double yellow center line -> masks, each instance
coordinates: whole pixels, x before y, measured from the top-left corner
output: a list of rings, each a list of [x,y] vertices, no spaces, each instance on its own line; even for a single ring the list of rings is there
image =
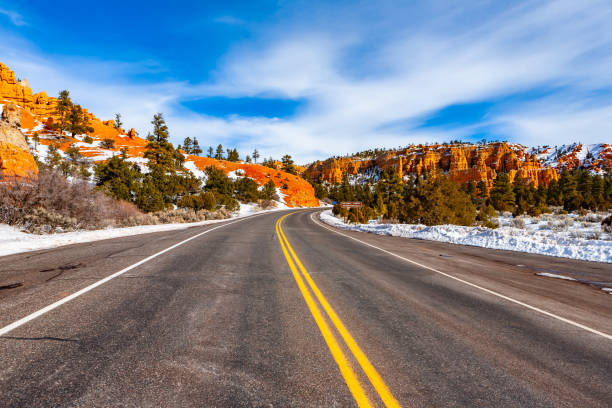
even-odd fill
[[[276,224],[276,231],[281,247],[298,286],[319,328],[330,351],[340,370],[348,387],[359,407],[368,407],[372,406],[342,350],[331,331],[316,302],[308,289],[309,287],[332,323],[359,364],[386,407],[399,407],[399,405],[380,376],[320,291],[290,245],[281,227],[282,221],[288,216],[296,213],[290,213],[280,218]]]

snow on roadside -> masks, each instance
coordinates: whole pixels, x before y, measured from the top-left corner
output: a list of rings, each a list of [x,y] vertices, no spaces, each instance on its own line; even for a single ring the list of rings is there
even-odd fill
[[[81,231],[40,235],[27,233],[22,231],[15,227],[0,223],[0,256],[45,249],[55,248],[66,245],[123,237],[141,234],[185,229],[191,227],[211,224],[249,216],[262,212],[283,211],[287,208],[279,208],[268,210],[263,210],[255,204],[250,204],[241,204],[240,210],[230,219],[220,220],[209,220],[191,223],[181,223],[149,225],[119,228],[109,228],[101,230]]]
[[[541,276],[552,278],[560,279],[564,280],[575,281],[577,280],[573,278],[568,276],[558,274],[543,272],[539,273],[536,273],[536,275]]]
[[[332,214],[331,209],[321,213],[320,217],[325,223],[341,229],[373,233],[378,234],[435,241],[497,249],[508,250],[600,262],[612,263],[612,241],[577,238],[560,235],[551,230],[532,231],[506,226],[495,229],[449,225],[430,226],[407,224],[378,224],[374,222],[367,224],[346,224]]]
[[[110,228],[101,230],[81,231],[40,235],[23,232],[15,227],[4,224],[0,224],[0,256],[18,253],[51,248],[67,245],[128,236],[146,233],[176,230],[183,229],[190,227],[224,221],[225,220],[210,220],[194,223],[184,223],[170,224],[150,225],[120,228]]]

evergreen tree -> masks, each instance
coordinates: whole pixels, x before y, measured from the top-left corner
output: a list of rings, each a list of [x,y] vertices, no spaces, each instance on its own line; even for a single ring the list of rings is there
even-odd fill
[[[95,182],[97,187],[104,190],[115,199],[133,202],[135,197],[134,196],[139,184],[138,181],[139,173],[135,171],[125,159],[123,155],[119,156],[114,156],[105,162],[95,163],[94,168]]]
[[[552,180],[549,184],[547,190],[547,205],[560,206],[563,204],[563,199],[559,185],[558,180]]]
[[[239,161],[239,154],[236,148],[232,149],[227,149],[227,160],[233,162],[235,162]]]
[[[193,143],[191,154],[198,156],[201,154],[202,154],[202,149],[201,149],[198,141],[197,138],[194,138]]]
[[[293,174],[297,174],[297,172],[294,163],[291,156],[287,154],[283,156],[281,160],[282,164],[282,170],[288,173]]]
[[[67,129],[67,117],[70,112],[72,106],[72,102],[69,96],[69,92],[66,90],[61,90],[58,96],[55,113],[59,118],[59,124],[54,124],[54,128],[59,130],[62,132]]]
[[[492,206],[498,211],[508,211],[512,210],[515,204],[515,198],[513,188],[508,174],[503,172],[498,174],[494,181],[493,186],[490,192],[490,198]]]
[[[136,205],[142,210],[146,212],[153,212],[163,210],[166,206],[163,195],[157,187],[152,177],[150,176],[146,176],[143,181],[138,187],[136,198]]]
[[[40,142],[40,138],[38,132],[34,132],[32,139],[34,143],[34,149],[37,150]]]
[[[69,114],[66,117],[66,126],[65,130],[69,131],[73,137],[77,134],[81,134],[86,133],[93,132],[94,129],[90,126],[89,122],[89,118],[85,115],[83,110],[81,106],[77,104],[70,105]]]
[[[121,118],[122,118],[120,113],[117,113],[113,116],[115,117],[114,121],[114,125],[115,129],[120,129],[123,125]]]
[[[190,137],[186,137],[184,140],[182,149],[184,150],[186,154],[191,154],[192,152],[193,142],[191,138]]]
[[[239,177],[234,183],[234,192],[235,198],[242,202],[248,203],[252,202],[256,202],[260,197],[260,193],[258,190],[258,185],[253,179],[246,177]]]
[[[214,150],[212,146],[209,146],[208,150],[207,151],[207,157],[212,158],[213,156],[213,154]]]
[[[420,218],[420,222],[426,225],[452,224],[461,225],[473,225],[476,219],[476,209],[470,198],[470,196],[460,188],[458,183],[452,182],[447,176],[441,175],[436,176],[419,186],[418,195],[421,205]]]
[[[224,159],[223,158],[223,146],[220,144],[219,144],[216,149],[216,150],[214,158],[220,160]]]
[[[253,153],[252,154],[253,159],[256,164],[258,159],[259,159],[260,155],[257,149],[254,149]]]
[[[245,162],[247,163],[251,163],[251,158],[248,154],[245,158]]]
[[[45,161],[46,161],[47,166],[52,167],[52,168],[57,167],[62,160],[62,158],[58,151],[59,150],[57,145],[53,143],[48,146],[47,153]]]
[[[515,177],[513,185],[513,191],[515,199],[515,207],[513,213],[514,216],[517,216],[526,213],[533,204],[533,193],[527,184],[528,180],[523,180],[518,174]]]
[[[599,176],[595,176],[592,181],[591,192],[593,204],[594,209],[598,210],[604,208],[604,179]]]
[[[150,168],[159,167],[163,174],[168,173],[174,174],[176,169],[175,163],[176,157],[174,149],[172,145],[168,140],[169,135],[168,128],[162,114],[160,113],[154,115],[152,122],[153,126],[153,133],[148,135],[147,138],[148,143],[145,148],[144,157],[148,159]]]
[[[577,182],[576,180],[567,169],[564,169],[561,174],[559,181],[559,189],[560,189],[563,201],[563,206],[566,211],[575,211],[581,207],[582,199],[577,189]]]
[[[582,208],[594,208],[593,201],[592,191],[593,181],[593,176],[586,170],[577,170],[573,176],[577,179],[577,191],[580,195],[582,200]]]
[[[264,199],[269,200],[273,200],[276,194],[276,187],[275,183],[271,180],[269,180],[266,184],[265,183],[261,192],[261,198]]]

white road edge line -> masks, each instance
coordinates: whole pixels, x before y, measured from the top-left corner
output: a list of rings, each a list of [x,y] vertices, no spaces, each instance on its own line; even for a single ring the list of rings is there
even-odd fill
[[[121,270],[110,275],[70,295],[20,319],[0,329],[0,337],[30,321],[82,295],[107,282],[145,263],[171,250],[205,234],[226,226],[249,219],[266,214],[262,213],[240,219],[211,228],[206,230],[171,246]]]
[[[401,256],[386,250],[330,228],[317,221],[313,218],[314,212],[309,216],[313,222],[321,227],[370,247],[374,248],[405,261],[426,269],[444,276],[483,291],[503,299],[509,301],[568,324],[577,327],[594,334],[598,335],[612,341],[612,335],[602,332],[579,323],[544,310],[507,296],[489,289],[480,286],[457,277]]]

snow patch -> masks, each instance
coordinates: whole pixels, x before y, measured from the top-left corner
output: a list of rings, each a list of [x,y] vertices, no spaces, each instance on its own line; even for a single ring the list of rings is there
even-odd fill
[[[568,276],[551,273],[543,272],[541,273],[536,273],[536,275],[541,276],[552,278],[567,280],[571,281],[575,281],[577,280],[573,278]]]
[[[191,227],[217,223],[232,220],[227,218],[226,220],[209,220],[191,223],[180,223],[138,226],[88,231],[78,231],[62,233],[39,235],[24,232],[15,227],[0,223],[0,256],[59,247],[67,245],[123,237],[141,234],[185,229]],[[241,204],[241,209],[231,219],[243,218],[259,212],[271,212],[284,210],[287,208],[280,208],[264,210],[255,204]]]
[[[321,213],[321,218],[325,223],[341,229],[386,235],[451,243],[497,249],[508,250],[600,262],[612,263],[612,241],[578,238],[570,235],[560,234],[552,230],[541,230],[521,229],[508,226],[503,226],[497,229],[491,229],[483,227],[471,227],[452,225],[445,225],[431,226],[408,224],[380,224],[375,221],[368,224],[346,224],[332,214],[331,209]]]
[[[184,167],[188,170],[192,172],[197,178],[202,179],[204,183],[205,183],[208,177],[205,171],[200,170],[193,161],[187,161],[184,163]]]

